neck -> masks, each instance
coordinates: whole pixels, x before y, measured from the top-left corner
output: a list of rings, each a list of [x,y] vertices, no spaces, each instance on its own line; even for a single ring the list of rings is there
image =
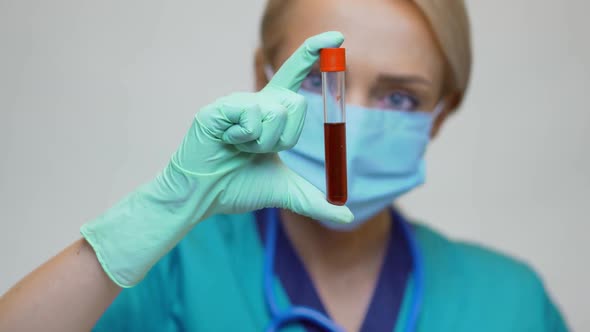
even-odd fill
[[[337,231],[326,228],[319,223],[307,217],[299,215],[287,210],[281,210],[281,217],[285,231],[298,254],[308,268],[320,267],[339,270],[354,268],[360,268],[369,264],[380,264],[384,255],[392,225],[389,209],[385,209],[353,231]]]

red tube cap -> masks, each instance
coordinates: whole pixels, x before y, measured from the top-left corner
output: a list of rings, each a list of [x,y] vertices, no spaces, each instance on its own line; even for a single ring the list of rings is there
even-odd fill
[[[320,72],[331,72],[346,71],[346,65],[345,48],[325,48],[320,50]]]

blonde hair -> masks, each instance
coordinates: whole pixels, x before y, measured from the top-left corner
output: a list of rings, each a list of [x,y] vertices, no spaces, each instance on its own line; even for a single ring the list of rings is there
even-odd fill
[[[472,58],[470,26],[466,7],[463,0],[413,0],[430,24],[448,64],[449,79],[444,88],[445,92],[459,92],[461,98],[467,89],[471,72]],[[263,16],[261,26],[261,49],[263,57],[268,61],[272,62],[280,46],[282,31],[285,25],[280,23],[288,11],[287,8],[294,0],[268,0]],[[461,100],[456,100],[457,106]]]

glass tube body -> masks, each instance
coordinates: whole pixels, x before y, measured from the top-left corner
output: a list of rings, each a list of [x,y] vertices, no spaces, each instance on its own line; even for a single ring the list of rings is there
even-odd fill
[[[346,150],[346,128],[345,97],[345,71],[336,71],[334,72],[322,72],[322,90],[324,110],[324,131],[326,182],[326,197],[329,202],[336,205],[344,205],[347,200],[347,173]]]

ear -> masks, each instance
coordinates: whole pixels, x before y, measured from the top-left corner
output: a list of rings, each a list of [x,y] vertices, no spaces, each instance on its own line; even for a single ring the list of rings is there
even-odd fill
[[[435,121],[432,128],[430,133],[431,139],[435,139],[438,134],[448,116],[460,105],[462,98],[462,93],[457,91],[449,94],[445,97],[443,99],[445,107],[438,116]]]
[[[258,47],[255,52],[254,70],[255,78],[255,86],[257,91],[259,91],[267,85],[268,81],[265,72],[264,67],[267,63],[267,62],[263,54],[262,48]]]

